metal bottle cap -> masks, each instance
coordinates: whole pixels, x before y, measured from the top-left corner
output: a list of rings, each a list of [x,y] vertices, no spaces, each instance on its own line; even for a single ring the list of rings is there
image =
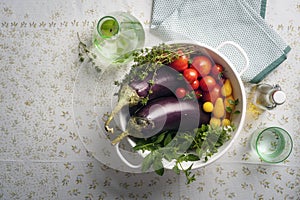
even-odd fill
[[[278,90],[274,92],[272,96],[273,99],[276,104],[279,105],[283,104],[286,100],[286,96],[284,92],[280,90]]]

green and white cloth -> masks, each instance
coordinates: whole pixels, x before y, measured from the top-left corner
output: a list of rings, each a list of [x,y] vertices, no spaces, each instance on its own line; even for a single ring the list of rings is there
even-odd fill
[[[224,41],[233,41],[239,44],[245,51],[249,58],[249,67],[247,71],[241,75],[242,80],[246,82],[258,83],[273,70],[281,64],[287,57],[290,47],[286,43],[264,20],[266,5],[266,0],[171,0],[153,0],[153,7],[151,23],[150,29],[153,33],[158,34],[166,41],[188,39],[195,40],[213,47],[216,47]],[[232,48],[222,48],[222,51],[239,71],[244,67],[242,55]]]

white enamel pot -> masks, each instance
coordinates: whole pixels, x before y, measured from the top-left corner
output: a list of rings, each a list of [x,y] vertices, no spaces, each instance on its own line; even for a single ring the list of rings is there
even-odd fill
[[[189,45],[195,45],[201,49],[217,63],[221,64],[225,68],[224,74],[231,82],[233,89],[234,98],[239,100],[239,104],[236,106],[236,110],[240,110],[240,114],[233,116],[232,121],[235,124],[236,128],[234,132],[232,132],[230,140],[225,143],[220,147],[218,148],[218,152],[211,156],[206,162],[202,159],[198,161],[188,162],[182,162],[182,169],[187,169],[193,163],[192,169],[199,168],[210,164],[217,160],[228,151],[228,149],[232,146],[242,129],[245,120],[246,110],[246,96],[245,92],[244,85],[240,77],[249,67],[249,61],[248,57],[243,49],[239,45],[232,41],[228,41],[221,43],[218,47],[214,48],[204,44],[198,42],[192,41],[176,41],[167,43],[168,44],[173,44],[177,43]],[[236,70],[236,68],[230,61],[221,51],[222,47],[229,45],[237,49],[245,60],[241,63],[245,63],[243,69],[239,71]],[[128,161],[121,153],[119,147],[119,143],[115,146],[117,154],[124,163],[131,168],[140,168],[142,164],[133,164]],[[172,169],[175,165],[175,161],[169,162],[163,159],[164,168],[168,169]],[[136,145],[135,142],[128,137],[127,140],[133,148]],[[144,157],[151,152],[144,151],[146,152],[139,151],[138,153],[143,157]]]

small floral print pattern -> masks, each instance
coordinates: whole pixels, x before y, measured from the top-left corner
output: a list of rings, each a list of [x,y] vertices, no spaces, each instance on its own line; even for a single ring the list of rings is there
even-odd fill
[[[159,199],[171,200],[220,199],[257,199],[261,200],[278,199],[295,200],[300,199],[300,168],[299,164],[300,152],[300,120],[299,109],[300,95],[299,46],[300,25],[294,16],[300,16],[300,3],[294,0],[285,3],[278,0],[268,2],[268,22],[290,45],[292,49],[286,61],[262,81],[271,84],[279,84],[286,93],[288,98],[285,104],[267,112],[260,112],[251,102],[251,84],[245,84],[247,96],[247,116],[243,130],[233,146],[221,159],[210,165],[193,171],[196,176],[196,181],[186,186],[184,174],[176,175],[167,169],[164,176],[160,177],[153,173],[132,173],[115,170],[95,159],[93,152],[89,152],[85,145],[91,142],[86,138],[81,139],[74,122],[73,103],[73,89],[79,68],[78,53],[77,49],[78,43],[77,32],[84,40],[88,41],[99,17],[110,11],[117,9],[130,12],[140,19],[146,28],[150,21],[152,0],[138,1],[134,0],[70,1],[66,3],[61,1],[46,2],[31,0],[29,1],[0,1],[0,112],[0,199],[73,199],[98,200]],[[281,126],[290,132],[294,141],[294,148],[289,158],[282,163],[274,165],[263,163],[251,150],[249,144],[252,132],[258,128],[273,125]],[[293,14],[281,18],[281,4]],[[110,156],[110,152],[104,150],[105,155]]]

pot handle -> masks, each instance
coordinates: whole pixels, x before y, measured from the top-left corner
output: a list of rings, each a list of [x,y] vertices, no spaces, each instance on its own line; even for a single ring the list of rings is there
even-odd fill
[[[115,146],[117,154],[122,161],[128,166],[132,168],[139,168],[143,165],[141,164],[135,165],[131,163],[124,157],[120,151],[119,147],[119,143],[115,144]]]
[[[249,59],[246,53],[240,45],[232,41],[226,41],[224,42],[223,42],[215,49],[219,50],[223,47],[227,45],[230,45],[234,47],[238,50],[239,50],[243,57],[244,57],[246,65],[245,63],[245,67],[239,72],[240,77],[249,67]]]

